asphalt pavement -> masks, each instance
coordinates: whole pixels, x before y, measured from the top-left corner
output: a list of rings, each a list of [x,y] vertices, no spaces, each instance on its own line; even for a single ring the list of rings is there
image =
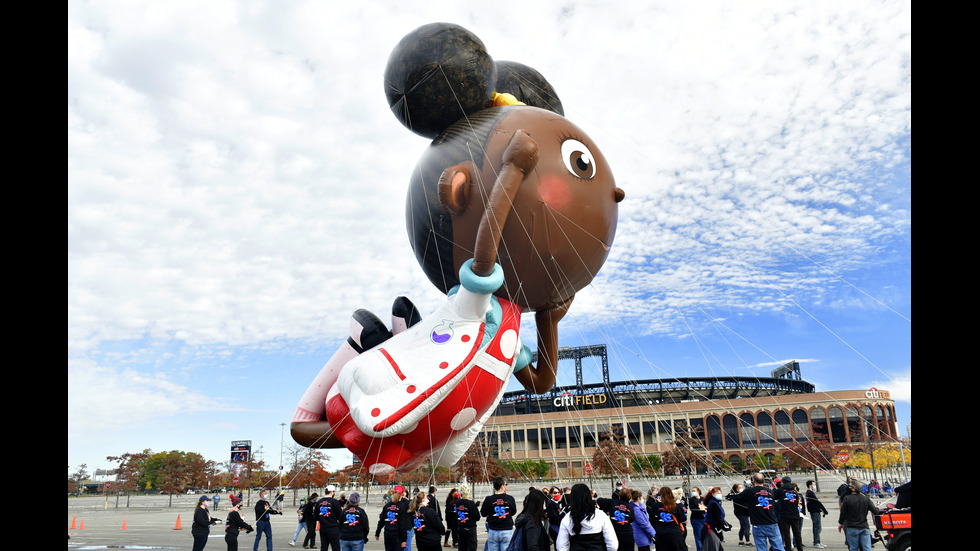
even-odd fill
[[[191,525],[194,509],[200,494],[175,496],[139,496],[127,497],[68,497],[68,550],[127,549],[137,550],[156,549],[192,549]],[[273,515],[271,520],[274,550],[301,549],[305,532],[301,532],[295,548],[288,545],[297,528],[296,507],[292,505],[294,497],[289,490],[282,515]],[[836,494],[822,491],[818,496],[830,512],[823,520],[822,541],[828,550],[847,550],[843,534],[837,531],[838,508]],[[373,535],[381,508],[382,490],[370,494],[368,503],[362,505],[371,521],[371,539],[365,547],[365,551],[384,551],[383,540],[375,541]],[[733,525],[733,531],[726,533],[725,549],[729,551],[755,549],[737,545],[738,522],[732,513],[731,502],[725,501],[723,505],[729,522]],[[212,528],[205,551],[225,550],[223,524],[217,524]],[[802,527],[804,546],[812,548],[812,525],[808,517]],[[253,548],[255,532],[239,536],[239,548],[245,551]],[[227,517],[229,501],[224,495],[216,512],[212,508],[211,515],[223,519]],[[253,495],[248,506],[243,507],[243,518],[254,526],[254,514],[251,507],[257,498]],[[520,502],[527,489],[527,485],[510,485],[509,490]],[[477,486],[477,501],[489,493],[489,487]],[[441,488],[437,495],[443,509],[447,488]],[[696,549],[692,537],[687,536],[688,549]],[[486,531],[480,530],[479,543],[485,542]],[[267,550],[264,537],[258,549]],[[876,544],[875,549],[884,549],[880,544]],[[887,500],[874,500],[883,503]]]

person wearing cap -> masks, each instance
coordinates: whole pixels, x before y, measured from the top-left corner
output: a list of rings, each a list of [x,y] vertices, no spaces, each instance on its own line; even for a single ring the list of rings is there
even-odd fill
[[[478,522],[481,518],[479,509],[475,503],[469,499],[469,490],[466,486],[462,486],[459,491],[459,497],[455,500],[453,512],[447,511],[447,515],[450,514],[454,515],[457,523],[457,532],[459,539],[459,551],[476,551],[478,542],[477,531]]]
[[[282,513],[270,507],[272,506],[267,500],[268,494],[268,490],[262,490],[259,495],[260,499],[256,503],[255,507],[256,529],[256,536],[252,551],[258,551],[259,543],[263,534],[266,536],[266,546],[268,551],[273,551],[272,533],[270,515]]]
[[[219,519],[211,517],[208,510],[210,503],[210,497],[202,494],[195,508],[191,532],[194,542],[192,547],[193,551],[202,551],[206,545],[211,525],[219,522]]]
[[[382,508],[375,534],[376,540],[380,539],[381,530],[384,530],[385,540],[384,539],[385,551],[401,551],[406,548],[408,515],[407,511],[408,501],[404,499],[405,488],[398,484],[391,492],[391,499]]]
[[[871,532],[867,518],[868,511],[876,515],[881,513],[868,496],[861,492],[861,483],[855,479],[849,479],[848,484],[848,492],[841,500],[838,531],[845,533],[847,546],[850,551],[871,550]]]
[[[253,532],[253,527],[245,522],[240,513],[240,507],[242,503],[242,498],[233,494],[229,496],[232,506],[227,517],[225,525],[225,539],[228,551],[237,551],[238,547],[238,537],[241,530],[245,530],[247,534]]]
[[[340,551],[340,521],[342,509],[340,503],[334,498],[336,491],[336,486],[332,485],[328,485],[326,489],[326,495],[317,502],[316,509],[316,519],[320,524],[321,551],[326,551],[329,546],[332,551]]]
[[[304,512],[307,502],[306,498],[301,498],[299,504],[297,511],[297,527],[293,537],[289,544],[289,545],[294,547],[299,535],[302,530],[307,530],[307,525],[305,521],[305,514]],[[310,501],[316,501],[312,497]]]
[[[343,510],[340,521],[340,545],[342,551],[362,551],[365,543],[367,543],[369,534],[369,521],[366,513],[360,506],[360,493],[355,491],[351,493]]]

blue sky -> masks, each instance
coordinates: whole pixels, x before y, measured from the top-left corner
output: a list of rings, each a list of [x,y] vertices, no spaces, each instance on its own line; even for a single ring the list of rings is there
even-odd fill
[[[559,92],[568,117],[597,141],[626,195],[611,256],[592,285],[581,292],[561,326],[561,345],[606,342],[614,379],[637,379],[711,375],[767,375],[774,365],[795,359],[819,390],[881,388],[893,391],[902,434],[911,416],[911,3],[857,2],[843,6],[785,2],[644,2],[626,12],[587,3],[524,3],[520,14],[425,3],[410,7],[378,2],[339,6],[321,2],[93,3],[68,4],[68,466],[108,467],[105,456],[146,449],[199,451],[212,460],[226,461],[231,440],[249,439],[277,464],[282,431],[308,383],[344,337],[350,312],[362,306],[383,314],[400,293],[414,299],[424,313],[435,309],[440,298],[416,265],[404,229],[404,200],[409,174],[428,142],[400,127],[386,105],[380,79],[390,50],[405,33],[432,20],[457,22],[479,35],[494,58],[518,61],[540,70]],[[575,377],[569,364],[558,381]]]

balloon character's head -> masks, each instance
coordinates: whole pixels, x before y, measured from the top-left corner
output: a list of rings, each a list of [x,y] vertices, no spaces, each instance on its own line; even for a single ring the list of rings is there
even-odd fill
[[[385,76],[386,91],[391,108],[406,127],[433,140],[411,177],[406,214],[409,237],[416,257],[430,281],[445,293],[458,283],[459,266],[472,257],[477,228],[487,213],[487,201],[502,164],[503,152],[519,129],[530,135],[538,147],[538,161],[520,185],[501,233],[497,261],[504,270],[505,284],[495,293],[529,311],[545,310],[567,302],[594,278],[606,258],[615,234],[619,202],[624,198],[601,151],[586,133],[563,117],[563,108],[550,84],[534,70],[514,62],[493,62],[479,38],[460,26],[440,23],[423,26],[404,38],[391,54]],[[456,167],[468,177],[457,179],[444,177]]]

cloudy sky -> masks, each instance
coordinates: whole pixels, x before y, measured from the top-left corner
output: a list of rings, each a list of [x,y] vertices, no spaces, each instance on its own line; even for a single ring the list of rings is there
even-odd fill
[[[612,253],[594,283],[581,292],[561,326],[561,345],[606,343],[616,380],[713,375],[767,375],[774,366],[795,358],[818,390],[888,388],[897,402],[902,434],[911,418],[911,2],[639,2],[623,8],[597,2],[523,2],[510,9],[453,8],[446,2],[96,2],[68,3],[68,464],[108,467],[105,457],[144,449],[197,451],[223,462],[231,440],[249,439],[273,465],[297,401],[309,382],[346,335],[349,313],[362,306],[384,315],[395,295],[408,295],[427,313],[441,300],[417,266],[403,228],[408,176],[428,142],[400,125],[387,107],[381,80],[389,52],[405,33],[434,20],[460,23],[481,37],[493,59],[518,61],[538,69],[558,91],[568,117],[598,142],[626,196]],[[587,366],[586,379],[598,381],[597,367]],[[573,380],[571,364],[558,381]]]

